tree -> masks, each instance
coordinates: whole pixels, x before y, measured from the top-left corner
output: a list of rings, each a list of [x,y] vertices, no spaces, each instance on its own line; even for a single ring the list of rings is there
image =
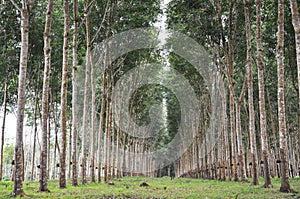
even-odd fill
[[[77,162],[77,143],[78,139],[77,128],[77,66],[78,62],[77,57],[78,50],[77,47],[78,27],[78,0],[74,0],[73,7],[73,18],[74,22],[73,23],[74,27],[73,40],[73,56],[72,77],[72,133],[73,137],[72,144],[73,145],[72,150],[73,148],[72,157],[72,183],[73,187],[78,185],[78,181],[77,179],[78,175]]]
[[[86,62],[85,75],[84,94],[84,98],[83,119],[83,126],[82,137],[81,166],[82,184],[86,184],[87,182],[86,175],[87,171],[86,167],[87,145],[87,138],[88,118],[88,112],[89,88],[91,76],[90,77],[91,53],[90,32],[90,19],[88,15],[89,5],[89,0],[87,0],[86,3],[85,12],[87,15],[85,19],[86,31]]]
[[[15,5],[16,9],[20,11],[21,15],[21,47],[19,67],[19,76],[18,89],[17,112],[17,122],[16,133],[15,154],[14,152],[15,167],[14,188],[12,194],[15,196],[24,196],[23,185],[23,134],[24,116],[24,112],[26,100],[26,92],[25,94],[26,86],[26,76],[28,56],[29,31],[29,22],[30,14],[32,7],[34,3],[34,0],[22,0],[22,8],[19,7],[14,0],[10,1]]]
[[[259,101],[260,123],[261,143],[263,159],[264,171],[264,176],[265,182],[264,187],[268,189],[271,185],[272,186],[270,177],[269,162],[268,158],[269,154],[269,145],[267,133],[266,115],[265,104],[265,92],[264,85],[265,87],[264,78],[264,70],[263,53],[263,49],[261,35],[262,22],[261,19],[261,11],[262,1],[260,0],[256,0],[256,21],[257,27],[256,34],[257,56],[257,61],[258,77],[259,97]]]
[[[5,127],[7,111],[7,97],[8,91],[7,84],[7,80],[5,80],[4,91],[3,104],[4,102],[3,109],[4,109],[3,112],[2,129],[1,138],[0,155],[0,180],[2,180],[3,161],[3,155],[4,145]]]
[[[228,44],[228,73],[228,78],[229,84],[228,82],[230,93],[229,95],[230,122],[231,137],[232,141],[231,140],[232,150],[232,157],[231,155],[232,161],[232,170],[234,181],[238,181],[237,169],[236,158],[236,139],[235,118],[235,110],[234,105],[235,101],[234,84],[234,59],[233,38],[234,33],[233,14],[233,9],[234,5],[232,0],[230,0],[229,3],[229,15],[228,19],[229,23],[229,32],[228,37],[229,35]]]
[[[68,73],[68,67],[69,49],[70,29],[69,8],[69,2],[68,0],[64,0],[63,8],[64,12],[64,32],[63,53],[62,75],[61,92],[61,137],[60,158],[60,168],[59,187],[62,188],[66,188],[66,148],[67,120],[67,95]]]
[[[278,115],[279,137],[279,144],[280,150],[281,166],[282,178],[281,183],[280,192],[289,192],[291,191],[289,179],[289,164],[288,159],[286,131],[287,131],[286,125],[285,106],[284,78],[284,0],[278,0],[278,33],[276,50],[277,64],[278,86],[278,91],[277,95],[278,99]]]
[[[295,36],[296,54],[297,63],[298,79],[298,101],[298,148],[300,149],[300,109],[300,21],[299,14],[298,5],[296,0],[290,0],[290,4],[292,15],[292,23],[294,28]],[[299,149],[299,153],[300,155],[300,151]]]
[[[44,34],[44,78],[43,83],[42,106],[42,145],[40,163],[40,184],[39,191],[44,191],[48,192],[49,191],[47,186],[48,172],[48,166],[47,162],[48,156],[48,133],[48,129],[49,107],[49,81],[50,77],[51,57],[50,37],[53,7],[53,1],[55,0],[49,0],[48,2],[46,14],[46,18]]]
[[[253,170],[252,175],[252,184],[254,185],[258,185],[258,181],[257,164],[257,154],[256,137],[254,119],[254,115],[253,94],[253,84],[252,67],[251,60],[252,52],[251,41],[250,16],[250,12],[251,0],[244,0],[244,4],[245,22],[246,29],[247,49],[247,57],[246,61],[247,69],[247,76],[248,92],[249,114],[249,121],[250,143],[250,151],[252,159],[252,166]]]

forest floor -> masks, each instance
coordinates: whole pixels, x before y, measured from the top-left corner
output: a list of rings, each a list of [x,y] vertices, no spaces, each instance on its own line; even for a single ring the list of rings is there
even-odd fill
[[[215,180],[190,179],[188,178],[176,178],[172,180],[168,177],[158,178],[132,177],[126,177],[113,180],[114,185],[104,184],[90,183],[86,185],[79,185],[78,187],[74,187],[69,184],[66,189],[58,189],[58,180],[51,180],[47,183],[51,193],[41,193],[37,192],[39,184],[38,181],[30,181],[24,182],[24,190],[28,197],[33,198],[70,199],[74,198],[81,199],[83,198],[88,199],[126,198],[137,199],[158,199],[172,198],[208,199],[214,198],[226,199],[247,198],[261,199],[266,198],[277,199],[300,198],[300,178],[291,179],[291,187],[299,193],[279,193],[280,183],[280,179],[271,179],[274,187],[266,189],[262,187],[263,183],[263,179],[260,179],[260,186],[251,186],[250,183],[228,182],[229,181],[223,182]],[[13,188],[13,182],[0,182],[0,198],[13,198],[10,194]],[[146,182],[149,186],[142,187],[138,186],[143,182]]]

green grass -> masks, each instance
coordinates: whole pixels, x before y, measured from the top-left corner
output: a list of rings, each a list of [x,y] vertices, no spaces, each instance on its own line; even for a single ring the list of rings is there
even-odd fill
[[[210,198],[216,199],[217,198],[223,199],[248,198],[258,199],[265,198],[277,199],[296,198],[300,198],[300,178],[291,179],[291,185],[293,189],[299,193],[295,194],[291,193],[279,193],[280,179],[272,179],[273,188],[266,189],[262,187],[263,183],[263,179],[260,179],[260,186],[250,186],[250,183],[229,182],[225,182],[197,179],[177,178],[172,181],[169,177],[157,178],[131,177],[124,177],[124,178],[112,180],[116,185],[108,185],[103,183],[99,184],[95,183],[90,183],[87,185],[79,185],[78,187],[74,187],[69,184],[66,189],[58,189],[58,180],[50,180],[48,186],[51,192],[49,193],[41,193],[37,192],[39,184],[38,181],[24,182],[24,192],[31,198],[36,198],[71,199],[76,198],[80,199],[85,198],[89,199],[108,198],[127,198],[140,199],[147,198],[152,199],[157,198],[161,199],[166,198],[188,198],[192,199],[201,198],[205,199]],[[0,182],[0,198],[13,198],[10,194],[13,188],[13,182]],[[139,187],[139,184],[145,181],[151,186],[148,187]]]

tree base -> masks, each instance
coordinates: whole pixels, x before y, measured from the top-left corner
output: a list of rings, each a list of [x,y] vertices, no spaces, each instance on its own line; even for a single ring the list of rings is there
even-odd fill
[[[19,193],[17,194],[13,192],[11,194],[15,197],[19,196],[20,197],[26,198],[30,198],[30,196],[24,193],[26,192],[22,191],[22,193]]]
[[[257,182],[253,182],[252,181],[251,186],[256,186],[260,184]]]
[[[273,185],[268,183],[269,184],[264,184],[263,187],[266,188],[273,188]]]
[[[50,193],[50,191],[47,187],[47,189],[40,189],[36,192],[45,192]]]
[[[289,187],[282,187],[281,185],[280,190],[280,192],[285,193],[298,193],[298,192],[294,190]]]
[[[249,183],[251,182],[247,179],[241,179],[241,181],[239,182],[244,183]]]

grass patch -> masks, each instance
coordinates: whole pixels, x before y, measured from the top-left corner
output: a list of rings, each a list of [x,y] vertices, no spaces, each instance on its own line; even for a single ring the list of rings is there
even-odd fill
[[[111,198],[122,199],[120,198],[143,199],[161,199],[184,198],[188,198],[192,199],[199,198],[229,199],[258,198],[270,198],[274,199],[291,198],[300,198],[300,178],[291,179],[291,185],[293,189],[299,193],[295,194],[291,193],[279,193],[280,183],[280,179],[272,179],[273,188],[266,189],[262,187],[263,183],[263,179],[260,179],[260,186],[250,186],[250,183],[228,182],[229,181],[224,182],[213,180],[178,178],[172,180],[168,177],[158,178],[132,177],[125,177],[123,178],[113,180],[114,185],[91,183],[74,187],[68,181],[68,185],[66,189],[62,189],[58,188],[58,180],[49,180],[48,185],[51,192],[49,193],[41,193],[37,192],[39,185],[38,181],[28,181],[24,182],[24,192],[31,198],[71,199],[76,198],[80,199],[84,198],[88,199]],[[13,182],[0,182],[0,198],[13,198],[10,194],[13,188]],[[141,187],[138,185],[145,181],[151,186],[145,187]]]

